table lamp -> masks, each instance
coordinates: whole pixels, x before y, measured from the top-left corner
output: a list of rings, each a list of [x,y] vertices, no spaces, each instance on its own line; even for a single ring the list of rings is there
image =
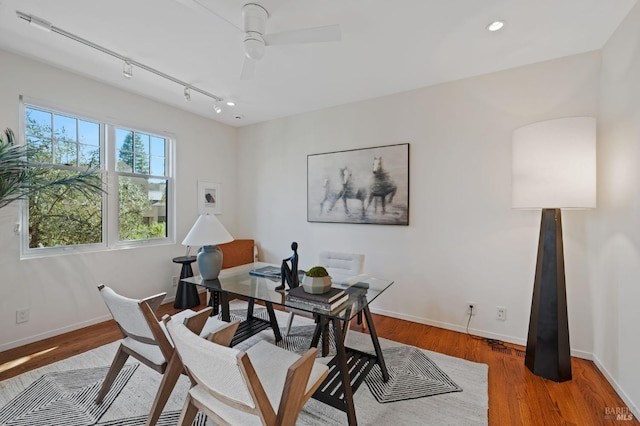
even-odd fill
[[[541,208],[542,212],[535,277],[525,359],[525,365],[536,375],[558,382],[572,379],[570,353],[561,217],[561,208],[596,208],[596,123],[593,117],[570,117],[534,123],[517,129],[513,132],[512,147],[512,198],[513,208]]]
[[[233,238],[214,214],[205,214],[199,216],[195,223],[183,241],[181,245],[190,246],[202,246],[197,254],[197,263],[200,274],[204,280],[209,280],[218,278],[223,259],[223,253],[217,245],[233,241]]]

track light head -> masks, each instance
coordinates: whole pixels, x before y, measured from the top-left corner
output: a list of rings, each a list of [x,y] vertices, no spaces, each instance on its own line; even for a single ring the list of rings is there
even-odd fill
[[[125,61],[123,67],[123,76],[126,78],[132,78],[133,72],[133,68],[132,64],[128,61]]]
[[[214,106],[214,111],[218,114],[220,114],[222,112],[222,108],[216,103]]]
[[[184,90],[184,97],[186,101],[190,101],[191,99],[191,92],[189,87],[185,87]]]

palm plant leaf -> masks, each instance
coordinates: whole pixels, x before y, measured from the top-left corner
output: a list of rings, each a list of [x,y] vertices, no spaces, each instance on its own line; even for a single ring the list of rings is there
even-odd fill
[[[28,146],[14,145],[14,135],[11,129],[6,129],[4,133],[6,140],[0,135],[0,209],[14,202],[38,194],[48,194],[60,187],[64,187],[78,191],[86,196],[103,193],[105,191],[99,169],[91,166],[82,171],[66,171],[54,169],[45,164],[27,161],[32,151]]]

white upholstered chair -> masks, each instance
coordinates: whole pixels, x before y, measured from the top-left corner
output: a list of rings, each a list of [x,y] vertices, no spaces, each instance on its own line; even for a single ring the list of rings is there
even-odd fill
[[[346,278],[361,274],[363,273],[365,256],[365,254],[345,253],[330,251],[324,251],[319,254],[319,265],[326,268],[332,278]]]
[[[174,352],[173,345],[168,336],[164,322],[158,320],[155,313],[167,293],[162,293],[139,300],[125,297],[117,293],[109,287],[100,284],[98,288],[106,304],[123,335],[122,339],[96,400],[96,403],[101,403],[130,355],[163,375],[169,361]],[[224,322],[208,316],[212,308],[208,308],[197,313],[188,309],[175,314],[172,318],[181,323],[188,323],[189,327],[197,331],[203,337],[214,335],[228,337],[229,344],[238,324]],[[147,424],[155,424],[182,370],[179,370],[175,376],[171,378],[164,377]],[[164,383],[169,379],[169,385]]]
[[[178,355],[194,385],[189,391],[178,422],[179,425],[191,425],[199,409],[218,424],[233,425],[294,425],[302,407],[320,385],[328,373],[328,366],[315,361],[317,349],[310,349],[301,356],[262,340],[245,352],[213,343],[206,339],[199,338],[180,322],[167,318],[166,325],[176,349],[174,357]]]
[[[319,255],[319,261],[318,265],[324,267],[334,281],[338,281],[345,280],[363,273],[365,256],[364,254],[346,253],[331,251],[322,251]],[[294,312],[290,312],[287,327],[286,334],[288,335],[291,329],[293,320],[295,315]],[[358,322],[361,323],[361,318],[359,315]]]

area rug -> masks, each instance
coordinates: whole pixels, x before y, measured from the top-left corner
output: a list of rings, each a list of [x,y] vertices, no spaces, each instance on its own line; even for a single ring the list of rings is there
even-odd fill
[[[376,400],[381,403],[395,402],[410,399],[423,398],[453,392],[460,392],[464,390],[450,379],[448,375],[441,369],[422,351],[414,347],[404,346],[384,349],[383,353],[389,376],[389,380],[385,382],[382,375],[382,370],[376,364],[367,376],[365,380]]]
[[[55,425],[66,426],[95,424],[108,409],[137,368],[138,363],[124,366],[101,404],[94,404],[104,378],[108,371],[108,367],[83,369],[45,373],[3,407],[0,411],[0,425],[14,426]]]
[[[488,421],[487,365],[475,363],[416,348],[381,338],[380,343],[385,355],[392,349],[399,351],[420,352],[433,362],[452,381],[464,391],[385,403],[378,402],[370,386],[361,386],[353,396],[359,425],[379,425],[383,424],[404,425],[430,424],[437,425],[486,425]],[[42,423],[31,423],[31,425],[79,424],[107,426],[126,426],[143,425],[162,376],[141,363],[96,423],[88,419],[86,423],[59,423],[59,417],[53,417]],[[109,367],[117,348],[116,342],[1,382],[0,387],[0,410],[14,410],[17,405],[10,402],[46,374],[54,373],[71,374],[76,370]],[[297,424],[319,426],[347,424],[346,414],[318,401],[311,399],[305,406],[298,419]],[[172,393],[158,426],[175,425],[190,384],[186,377],[181,377]],[[372,351],[369,335],[350,331],[347,338],[348,346],[365,351]],[[273,331],[266,330],[241,344],[247,347],[261,339],[273,341]],[[292,336],[312,324],[311,320],[296,316]],[[198,426],[214,426],[213,422],[200,414],[193,423]],[[277,311],[279,324],[286,324],[287,314]],[[328,362],[327,358],[318,358],[323,362]],[[139,365],[135,360],[128,365]],[[371,378],[376,373],[373,367]]]
[[[464,390],[459,386],[427,356],[425,352],[410,346],[383,348],[383,353],[389,376],[389,380],[384,382],[381,369],[376,364],[367,376],[365,381],[376,400],[381,403],[394,402],[403,400],[420,398],[452,392],[460,392]],[[315,330],[315,324],[292,327],[290,334],[286,335],[285,328],[281,328],[282,340],[276,343],[271,332],[266,332],[264,338],[287,350],[302,354],[307,350]],[[333,326],[329,328],[329,356],[334,356],[336,352]],[[233,320],[243,320],[246,316],[246,310],[239,309],[230,311],[230,315]],[[267,319],[266,309],[256,309],[254,316]],[[365,352],[374,352],[370,350]]]

